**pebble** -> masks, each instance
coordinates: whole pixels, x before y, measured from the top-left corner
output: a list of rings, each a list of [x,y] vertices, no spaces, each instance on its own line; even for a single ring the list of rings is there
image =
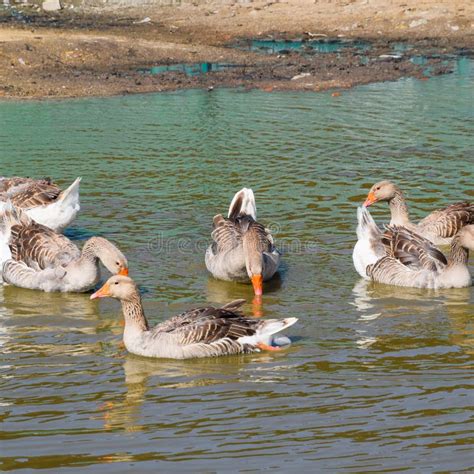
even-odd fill
[[[295,76],[290,79],[292,80],[297,80],[302,78],[307,77],[311,75],[310,73],[300,73],[302,74],[295,75]]]
[[[42,3],[42,9],[45,11],[57,11],[62,9],[60,8],[62,8],[60,3],[59,0],[47,0]]]
[[[414,20],[409,23],[409,27],[412,28],[416,28],[416,27],[424,25],[428,23],[429,22],[425,19],[417,19],[419,20]]]

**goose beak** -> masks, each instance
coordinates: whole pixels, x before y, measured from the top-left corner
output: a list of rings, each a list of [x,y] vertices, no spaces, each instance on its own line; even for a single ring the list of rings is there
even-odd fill
[[[255,295],[260,297],[263,293],[263,278],[261,274],[259,275],[253,275],[251,278],[252,283],[254,290]]]
[[[124,276],[128,276],[129,275],[129,271],[127,267],[122,267],[119,272],[118,275]]]
[[[377,202],[377,199],[374,192],[369,192],[368,196],[363,205],[365,207],[367,207],[376,202]]]
[[[91,301],[93,299],[106,297],[110,296],[110,287],[108,282],[106,282],[101,288],[90,296]]]

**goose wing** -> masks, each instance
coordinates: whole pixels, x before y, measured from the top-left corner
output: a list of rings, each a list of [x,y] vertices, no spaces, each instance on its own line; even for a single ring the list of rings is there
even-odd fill
[[[57,200],[62,190],[48,178],[37,180],[26,178],[15,177],[13,178],[4,178],[0,184],[0,190],[3,200],[10,200],[14,206],[24,209],[29,209],[35,207],[49,204]]]
[[[422,228],[423,233],[437,235],[444,238],[448,238],[452,237],[463,227],[474,222],[474,204],[467,202],[459,202],[442,209],[436,210],[420,221],[418,225],[421,230]]]
[[[36,223],[28,227],[16,226],[12,227],[12,232],[9,244],[13,259],[25,262],[28,266],[37,267],[41,269],[58,266],[63,266],[80,257],[80,251],[69,239],[61,234],[58,234],[46,227]]]
[[[227,252],[237,247],[242,244],[242,232],[240,227],[236,221],[232,219],[227,219],[219,214],[214,217],[213,221],[214,229],[211,234],[212,240],[213,238],[212,250],[214,254]]]
[[[431,242],[418,234],[404,227],[392,225],[387,227],[382,237],[381,241],[385,248],[386,256],[393,258],[405,266],[414,269],[424,269],[432,271],[436,271],[447,266],[447,260],[443,253],[438,250]]]
[[[241,337],[253,335],[262,321],[245,318],[238,309],[246,300],[236,300],[221,308],[209,307],[193,309],[185,312],[162,323],[155,327],[152,331],[156,333],[166,332],[172,335],[178,344],[185,346],[199,343],[204,344],[210,344],[218,341],[222,339],[229,339],[235,341]]]

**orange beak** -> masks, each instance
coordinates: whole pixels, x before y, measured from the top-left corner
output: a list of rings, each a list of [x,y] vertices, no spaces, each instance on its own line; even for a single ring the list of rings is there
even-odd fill
[[[128,276],[129,272],[128,268],[126,267],[122,267],[118,274],[119,275],[124,276]]]
[[[252,283],[254,290],[255,295],[260,297],[263,293],[263,279],[262,275],[253,275],[251,278]]]
[[[367,207],[376,202],[377,202],[377,199],[374,192],[369,192],[368,196],[363,205],[365,207]]]
[[[110,296],[110,287],[108,282],[106,282],[101,288],[90,296],[91,301],[93,299],[106,297]]]

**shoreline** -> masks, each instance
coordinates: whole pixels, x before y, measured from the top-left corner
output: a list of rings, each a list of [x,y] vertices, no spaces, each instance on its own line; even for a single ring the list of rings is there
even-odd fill
[[[107,10],[60,11],[49,14],[21,9],[4,8],[0,13],[0,99],[33,99],[95,97],[158,92],[200,88],[211,90],[217,87],[255,89],[267,91],[290,90],[319,91],[345,89],[358,85],[393,80],[405,77],[426,78],[425,69],[430,67],[430,75],[444,74],[451,70],[442,60],[460,53],[472,58],[474,48],[474,14],[464,12],[464,21],[459,20],[459,10],[474,10],[468,6],[453,8],[452,17],[429,15],[430,19],[420,18],[416,7],[412,15],[405,18],[406,4],[421,2],[394,0],[381,19],[379,11],[373,12],[375,21],[366,11],[376,8],[380,0],[356,6],[346,0],[322,1],[333,8],[322,16],[311,18],[310,13],[321,7],[320,3],[310,3],[306,0],[291,0],[287,4],[269,1],[240,4],[209,3],[200,5],[185,4],[179,7],[127,8]],[[304,54],[289,50],[279,54],[265,54],[233,47],[239,40],[270,39],[303,39],[306,45],[318,39],[355,42],[334,52]],[[201,63],[241,65],[190,77],[180,70],[153,75],[139,71],[157,66]],[[394,45],[401,42],[412,49],[394,54]],[[357,48],[357,41],[370,41],[371,48],[363,51]],[[416,64],[410,59],[414,57],[428,57],[426,64]],[[447,0],[439,2],[423,0],[424,4],[448,4]],[[324,18],[326,28],[317,28]],[[349,31],[347,24],[358,18]]]

